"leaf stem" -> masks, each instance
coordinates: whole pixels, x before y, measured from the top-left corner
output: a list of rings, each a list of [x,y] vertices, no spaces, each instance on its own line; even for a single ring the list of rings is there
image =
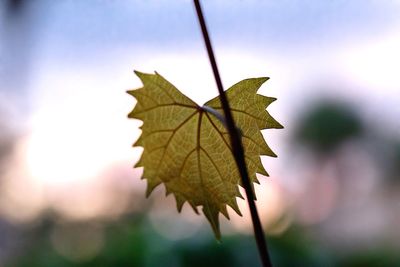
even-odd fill
[[[220,113],[214,109],[208,106],[204,105],[201,107],[204,111],[208,112],[218,119],[224,126],[226,129],[227,127],[226,120],[224,116]]]
[[[267,248],[267,244],[258,214],[255,202],[255,199],[248,173],[245,161],[244,151],[240,134],[235,125],[228,101],[225,93],[223,87],[209,36],[199,0],[194,0],[194,3],[205,44],[219,93],[219,97],[224,112],[226,124],[230,137],[233,152],[238,169],[242,180],[242,184],[245,190],[248,204],[250,210],[256,242],[263,267],[272,267],[272,265]]]

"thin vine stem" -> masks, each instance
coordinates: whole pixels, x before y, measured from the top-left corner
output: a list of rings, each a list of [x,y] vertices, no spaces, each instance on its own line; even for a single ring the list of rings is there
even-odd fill
[[[244,151],[240,133],[235,125],[230,108],[230,106],[225,93],[223,87],[214,54],[201,7],[199,0],[194,0],[194,3],[199,23],[202,31],[203,37],[208,54],[210,62],[219,93],[219,97],[224,112],[226,124],[229,134],[232,148],[235,160],[242,180],[242,184],[245,190],[247,200],[251,215],[255,237],[259,254],[263,267],[272,267],[272,265],[268,251],[266,241],[259,216],[257,210],[255,202],[255,197],[251,185],[245,161]]]

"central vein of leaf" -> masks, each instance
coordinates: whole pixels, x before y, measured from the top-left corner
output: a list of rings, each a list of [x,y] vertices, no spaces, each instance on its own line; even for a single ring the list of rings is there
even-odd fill
[[[203,196],[203,198],[205,201],[203,208],[205,209],[205,212],[206,216],[210,218],[210,221],[215,229],[216,225],[211,215],[211,212],[209,202],[207,197],[205,194],[205,187],[203,181],[201,163],[201,157],[200,152],[202,151],[200,142],[202,119],[204,110],[200,108],[198,111],[199,111],[199,117],[197,131],[197,147],[196,145],[197,155],[199,173],[199,177],[201,185],[201,189]]]

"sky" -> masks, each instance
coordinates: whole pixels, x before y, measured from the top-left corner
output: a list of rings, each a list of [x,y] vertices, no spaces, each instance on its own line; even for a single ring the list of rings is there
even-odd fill
[[[19,137],[11,165],[7,172],[8,177],[19,177],[26,188],[22,191],[31,195],[40,207],[58,195],[48,191],[63,192],[70,191],[71,186],[92,185],[112,166],[120,163],[128,171],[140,155],[140,149],[130,147],[140,133],[137,127],[141,123],[127,120],[126,116],[136,102],[124,91],[142,86],[132,70],[147,72],[157,71],[200,105],[215,96],[217,92],[192,3],[188,1],[133,1],[111,0],[78,1],[64,0],[33,0],[12,13],[8,13],[4,0],[0,6],[1,23],[0,34],[0,109],[12,129],[16,129]],[[263,160],[273,177],[281,175],[288,160],[288,140],[296,124],[297,114],[319,98],[339,99],[359,108],[368,123],[387,129],[389,135],[398,136],[400,132],[400,77],[397,72],[400,68],[400,1],[374,0],[298,1],[294,0],[272,1],[249,0],[245,1],[203,1],[203,7],[225,88],[245,78],[267,76],[271,78],[261,89],[260,93],[279,98],[268,110],[285,126],[286,130],[265,132],[268,142],[280,158]],[[143,188],[143,182],[139,182],[138,175],[132,171],[132,184]],[[9,188],[19,188],[14,181]],[[280,196],[271,194],[278,202]]]

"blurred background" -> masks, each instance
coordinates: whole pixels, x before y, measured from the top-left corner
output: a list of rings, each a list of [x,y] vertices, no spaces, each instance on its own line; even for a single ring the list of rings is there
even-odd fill
[[[132,71],[159,72],[199,105],[216,96],[216,88],[193,7],[191,1],[140,0],[95,0],[91,1],[63,0],[0,0],[0,266],[11,267],[34,266],[52,267],[83,266],[172,266],[260,266],[252,232],[251,221],[244,200],[237,200],[245,216],[239,217],[230,209],[231,222],[222,218],[222,242],[218,243],[204,217],[195,215],[186,204],[179,215],[172,196],[165,198],[165,189],[161,186],[146,200],[144,196],[146,182],[140,179],[142,170],[131,167],[140,157],[141,149],[130,147],[140,134],[138,127],[142,123],[126,118],[136,101],[124,92],[142,85]],[[260,177],[261,184],[256,186],[259,210],[268,239],[274,266],[400,266],[400,60],[400,0],[306,1],[219,0],[202,2],[225,88],[245,78],[267,76],[271,78],[258,92],[279,99],[267,109],[285,126],[284,130],[270,130],[263,132],[267,141],[279,158],[262,158],[270,177]]]

